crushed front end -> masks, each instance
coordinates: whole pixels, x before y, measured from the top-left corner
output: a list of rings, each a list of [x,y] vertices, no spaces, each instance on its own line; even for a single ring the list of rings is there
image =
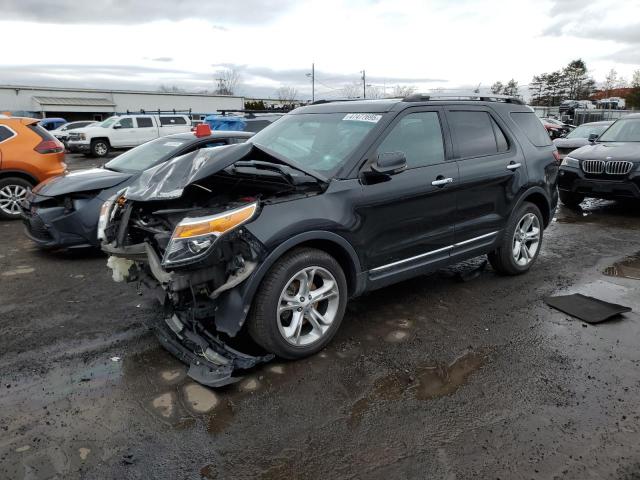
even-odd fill
[[[238,380],[233,375],[236,370],[248,369],[271,359],[273,355],[248,355],[228,345],[242,329],[250,307],[241,299],[238,289],[254,272],[267,253],[264,246],[244,226],[257,217],[265,204],[305,192],[309,188],[318,190],[316,181],[303,180],[293,184],[289,176],[259,164],[232,166],[229,158],[205,178],[193,179],[203,171],[203,163],[215,161],[216,155],[209,153],[181,157],[141,177],[137,183],[103,204],[98,227],[98,236],[102,243],[102,248],[109,256],[108,265],[112,268],[114,280],[134,282],[153,291],[163,307],[163,315],[154,324],[154,329],[163,346],[189,366],[188,375],[200,383],[211,386],[221,386]],[[242,158],[253,151],[243,147],[235,154]]]

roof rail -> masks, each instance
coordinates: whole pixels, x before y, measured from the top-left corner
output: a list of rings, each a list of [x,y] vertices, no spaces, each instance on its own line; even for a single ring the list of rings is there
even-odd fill
[[[158,114],[156,115],[169,114],[169,115],[184,114],[191,115],[193,109],[189,108],[190,109],[175,110],[177,109],[165,110],[158,109],[154,110],[150,110],[140,109],[139,112],[134,111],[126,110],[126,115],[136,115],[140,114],[145,115],[153,115]]]
[[[525,102],[519,98],[505,95],[491,94],[478,94],[474,93],[468,94],[452,94],[448,95],[436,94],[422,94],[418,93],[404,97],[402,101],[407,102],[420,102],[431,101],[454,100],[470,100],[475,101],[498,102],[508,103],[521,105],[525,105]]]
[[[309,104],[310,105],[316,105],[329,103],[340,102],[344,102],[359,101],[364,99],[358,98],[348,98],[346,99],[325,99],[317,100]]]

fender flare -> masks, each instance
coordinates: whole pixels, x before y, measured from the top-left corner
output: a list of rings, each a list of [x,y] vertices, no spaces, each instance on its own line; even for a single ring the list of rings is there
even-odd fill
[[[542,187],[538,186],[533,186],[528,188],[518,196],[517,202],[512,211],[514,212],[524,203],[525,199],[533,194],[539,194],[544,197],[548,207],[546,212],[540,212],[544,214],[542,215],[548,216],[548,221],[545,227],[549,225],[553,216],[552,212],[554,209],[552,200],[549,198],[549,194]]]
[[[272,250],[259,265],[253,274],[239,286],[224,293],[219,297],[215,318],[216,329],[231,336],[236,335],[244,325],[254,296],[267,272],[283,254],[302,243],[315,240],[323,240],[335,243],[347,253],[355,273],[355,294],[360,293],[364,287],[360,260],[354,248],[348,241],[338,234],[326,231],[309,231],[291,237]]]
[[[28,180],[32,182],[34,186],[40,183],[34,176],[26,172],[21,170],[10,169],[4,170],[0,170],[0,179],[9,177],[13,176],[17,176]]]

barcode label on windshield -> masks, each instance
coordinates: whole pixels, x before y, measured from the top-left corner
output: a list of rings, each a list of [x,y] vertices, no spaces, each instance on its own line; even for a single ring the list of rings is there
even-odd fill
[[[351,113],[346,115],[343,119],[345,121],[360,121],[364,122],[377,123],[381,119],[382,115],[377,114],[361,113]]]

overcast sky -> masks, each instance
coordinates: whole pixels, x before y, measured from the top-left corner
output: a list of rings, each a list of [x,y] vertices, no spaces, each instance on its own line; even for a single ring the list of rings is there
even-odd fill
[[[515,79],[525,86],[534,74],[556,70],[579,56],[585,60],[593,76],[600,82],[612,67],[629,80],[640,65],[640,0],[390,0],[239,0],[90,0],[0,0],[0,31],[5,42],[0,57],[0,84],[19,84],[156,90],[161,83],[191,90],[214,89],[215,70],[234,65],[241,73],[243,82],[239,94],[271,97],[280,85],[296,87],[303,97],[310,95],[310,83],[305,75],[316,64],[318,97],[338,96],[343,85],[360,80],[359,70],[366,69],[368,83],[388,88],[396,84],[413,84],[423,91],[433,88],[487,87],[497,80]]]

